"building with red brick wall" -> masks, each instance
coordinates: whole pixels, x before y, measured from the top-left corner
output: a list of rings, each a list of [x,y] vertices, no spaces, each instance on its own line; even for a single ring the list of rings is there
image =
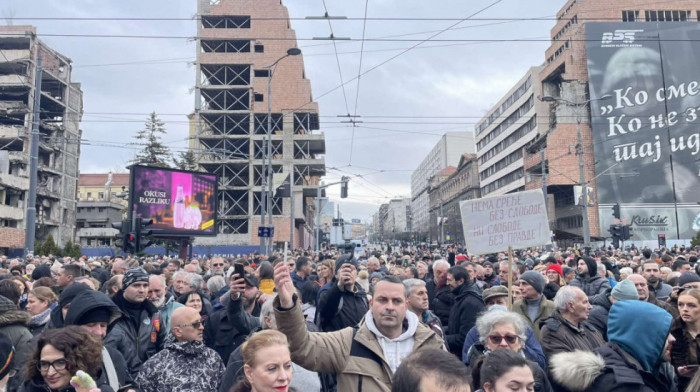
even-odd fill
[[[540,80],[542,84],[542,96],[560,98],[577,104],[589,100],[586,46],[586,22],[690,22],[697,23],[700,1],[681,1],[643,2],[628,0],[611,1],[595,0],[569,0],[557,14],[557,21],[551,32],[551,45],[545,52],[545,62],[540,73]],[[582,234],[582,207],[575,205],[573,187],[579,183],[579,162],[575,150],[579,120],[582,137],[584,176],[590,187],[597,193],[595,165],[593,136],[590,129],[590,105],[575,106],[553,102],[550,107],[549,126],[544,126],[525,154],[526,189],[542,188],[541,165],[541,149],[545,150],[546,172],[550,220],[555,231],[570,233],[580,238]],[[610,237],[607,232],[601,233],[598,206],[587,209],[592,237]]]
[[[219,179],[218,201],[219,207],[217,237],[196,239],[199,245],[253,245],[259,243],[257,235],[260,219],[267,126],[268,100],[271,99],[272,159],[273,173],[293,173],[294,242],[296,247],[313,247],[313,218],[315,214],[313,199],[320,176],[325,175],[325,136],[319,132],[318,105],[313,100],[310,82],[305,76],[303,55],[286,56],[289,49],[297,46],[295,31],[291,28],[288,11],[279,0],[198,0],[198,22],[196,98],[192,130],[200,167],[208,172],[217,174]],[[273,198],[272,203],[275,246],[290,240],[291,203],[289,198]],[[268,94],[269,66],[278,61],[271,78],[271,98]]]

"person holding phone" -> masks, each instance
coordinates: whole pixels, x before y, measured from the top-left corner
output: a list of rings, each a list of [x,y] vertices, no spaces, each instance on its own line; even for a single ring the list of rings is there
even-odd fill
[[[699,361],[698,356],[700,353],[698,349],[697,340],[700,333],[700,290],[690,287],[683,287],[678,290],[678,298],[677,300],[680,317],[675,320],[671,329],[671,333],[675,337],[676,341],[671,350],[671,360],[678,373],[679,383],[679,391],[687,385],[698,370]]]
[[[336,331],[349,326],[356,326],[369,309],[369,305],[366,293],[356,281],[359,267],[356,261],[349,255],[341,255],[336,262],[335,273],[335,278],[331,283],[329,289],[322,292],[319,297],[318,306],[317,304],[320,326],[323,331]]]

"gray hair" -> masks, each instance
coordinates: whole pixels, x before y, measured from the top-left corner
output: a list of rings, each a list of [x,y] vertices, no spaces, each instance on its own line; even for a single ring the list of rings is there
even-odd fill
[[[607,273],[607,269],[604,264],[597,264],[597,270],[598,274],[600,274],[602,273],[604,277],[605,277]]]
[[[413,278],[411,279],[406,279],[402,282],[404,286],[408,297],[410,294],[413,287],[425,286],[426,282],[420,279],[417,279]]]
[[[189,273],[183,270],[177,270],[173,275],[173,280],[176,280],[179,276],[184,275],[190,274]]]
[[[226,286],[226,283],[223,276],[217,275],[213,275],[206,283],[206,285],[210,293],[215,294],[219,292],[222,288]]]
[[[160,280],[161,283],[162,281],[163,286],[167,288],[166,286],[167,286],[166,278],[165,277],[161,275],[157,275],[153,274],[154,275],[149,275],[149,279],[152,277],[156,278]]]
[[[204,281],[201,275],[194,273],[188,273],[189,281],[189,287],[196,290],[197,291],[201,292],[204,286]]]
[[[576,296],[579,292],[583,293],[580,288],[568,285],[564,285],[557,292],[555,296],[553,301],[556,308],[561,314],[567,311],[567,304],[572,303],[576,300]]]
[[[628,276],[633,274],[634,273],[632,269],[633,268],[628,267],[624,267],[619,270],[620,275],[621,274],[624,274]],[[670,271],[670,268],[669,269]]]
[[[424,262],[422,261],[418,261],[420,262],[416,263],[417,267],[418,265],[422,265],[426,270],[428,269],[428,265]]]
[[[441,265],[444,266],[448,269],[451,267],[449,263],[443,259],[438,259],[440,260],[436,260],[433,264],[433,270],[437,267]]]
[[[512,270],[514,274],[517,274],[519,271],[517,264],[518,263],[514,260],[512,264]],[[499,270],[500,268],[505,266],[507,269],[509,262],[506,260],[499,262]]]
[[[260,314],[259,318],[260,322],[260,326],[264,329],[267,329],[267,325],[265,322],[265,316],[272,320],[276,319],[275,318],[273,303],[278,294],[274,294],[274,295],[268,298],[262,305],[260,309]]]
[[[527,325],[521,315],[512,312],[498,309],[492,309],[482,314],[476,321],[476,326],[481,343],[485,342],[494,327],[498,325],[510,324],[514,326],[517,334],[524,346],[527,337],[526,335]]]

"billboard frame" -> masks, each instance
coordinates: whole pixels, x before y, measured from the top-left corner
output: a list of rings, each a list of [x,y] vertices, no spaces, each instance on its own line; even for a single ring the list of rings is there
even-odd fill
[[[149,228],[153,232],[151,237],[158,239],[166,239],[194,237],[214,237],[218,235],[218,176],[211,173],[162,167],[144,165],[140,164],[129,166],[129,191],[128,220],[134,221],[133,211],[135,192],[135,182],[134,169],[145,169],[169,171],[169,172],[186,173],[196,175],[206,175],[214,177],[214,210],[213,225],[214,229],[212,233],[207,233],[202,231],[182,230],[175,232],[163,229]]]

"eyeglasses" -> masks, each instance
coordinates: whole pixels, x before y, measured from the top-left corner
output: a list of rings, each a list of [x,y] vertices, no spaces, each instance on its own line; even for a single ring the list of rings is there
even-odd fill
[[[514,344],[519,340],[519,336],[515,335],[509,334],[503,336],[494,334],[495,335],[489,335],[488,337],[492,344],[499,345],[500,345],[503,340],[505,339],[506,343],[510,345]]]
[[[190,326],[196,329],[200,328],[204,323],[203,319],[189,324],[181,324],[176,326],[183,328],[184,327],[190,327]]]
[[[212,264],[213,267],[220,267],[224,265],[225,264]]]
[[[66,369],[67,365],[67,362],[65,358],[61,358],[56,360],[52,362],[44,361],[39,361],[37,365],[38,370],[42,372],[48,372],[49,368],[53,367],[55,371],[60,371]]]

